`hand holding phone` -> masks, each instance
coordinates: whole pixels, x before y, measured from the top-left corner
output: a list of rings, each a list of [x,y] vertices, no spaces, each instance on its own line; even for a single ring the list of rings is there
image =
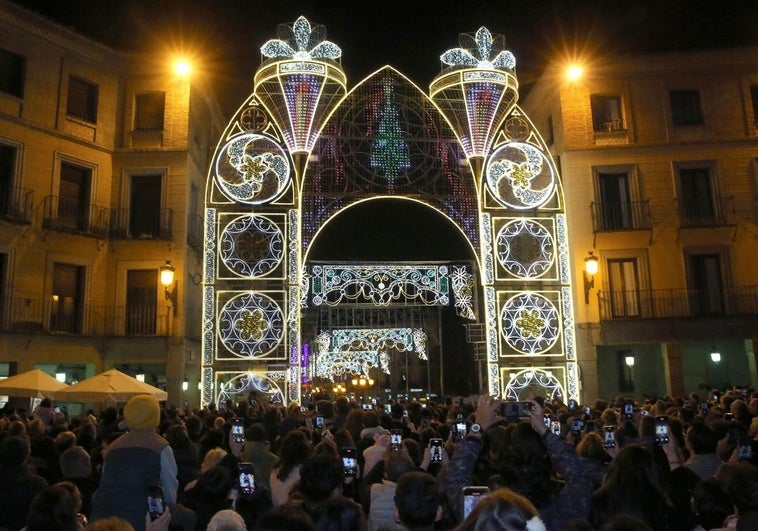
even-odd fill
[[[232,440],[236,443],[240,444],[244,444],[246,440],[244,432],[244,424],[243,419],[239,418],[234,418],[232,421],[232,425],[231,430]]]
[[[657,416],[654,421],[655,431],[655,440],[656,444],[662,445],[669,442],[669,425],[667,416]]]
[[[489,494],[490,490],[487,486],[466,486],[462,488],[463,500],[463,518],[466,519],[476,505],[480,501]]]
[[[153,521],[160,517],[166,510],[162,488],[157,485],[147,487],[146,492],[146,498],[148,511],[151,521]]]
[[[240,495],[248,496],[252,495],[255,491],[254,471],[253,464],[249,462],[238,462],[237,468],[239,491]]]
[[[357,472],[356,448],[352,447],[341,448],[341,458],[342,456],[344,474],[346,478],[357,478]]]
[[[430,463],[442,463],[443,457],[442,458],[443,446],[443,440],[440,438],[432,438],[429,443],[430,453]]]
[[[392,429],[391,432],[391,447],[392,451],[398,451],[402,449],[402,429]]]
[[[603,429],[604,438],[603,447],[606,449],[611,449],[616,447],[615,430],[615,426],[611,425],[606,425]]]

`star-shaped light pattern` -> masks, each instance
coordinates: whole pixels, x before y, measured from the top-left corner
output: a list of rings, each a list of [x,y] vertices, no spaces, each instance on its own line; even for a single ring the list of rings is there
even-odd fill
[[[542,295],[531,292],[523,292],[512,297],[505,303],[501,312],[501,328],[503,336],[508,345],[520,353],[530,355],[547,353],[558,340],[560,333],[560,321],[558,312],[552,302]]]
[[[518,278],[528,279],[540,277],[548,271],[554,262],[555,248],[553,237],[547,229],[536,221],[522,218],[510,222],[499,231],[496,240],[498,260],[508,273]]]
[[[239,331],[242,338],[249,340],[251,339],[257,341],[261,339],[268,326],[262,311],[258,309],[251,312],[246,310],[242,312],[239,319],[234,324],[235,328]]]
[[[545,325],[545,320],[541,318],[538,310],[521,310],[520,314],[520,318],[516,320],[515,324],[521,331],[523,336],[537,338],[540,334]]]
[[[280,39],[273,39],[266,42],[261,48],[261,53],[266,57],[309,61],[315,59],[335,60],[341,58],[341,49],[335,43],[321,39],[320,31],[314,34],[314,29],[305,17],[300,16],[291,27],[291,38],[286,40]]]
[[[451,66],[471,67],[484,70],[504,69],[511,70],[515,68],[516,64],[515,56],[510,51],[504,50],[499,51],[495,57],[491,59],[493,43],[492,33],[485,27],[480,27],[475,34],[475,41],[478,58],[469,50],[461,47],[448,50],[440,56],[440,60],[445,64]]]
[[[530,169],[529,165],[526,161],[522,163],[510,163],[510,168],[506,172],[506,176],[511,182],[512,187],[515,189],[517,188],[528,189],[532,180],[535,176]],[[504,162],[510,162],[509,160]]]

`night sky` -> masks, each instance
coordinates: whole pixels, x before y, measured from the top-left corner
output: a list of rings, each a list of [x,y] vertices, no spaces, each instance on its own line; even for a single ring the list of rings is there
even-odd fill
[[[441,0],[434,2],[423,0],[352,1],[340,0],[284,0],[265,2],[257,0],[123,0],[119,1],[83,0],[56,2],[49,0],[15,0],[16,2],[113,47],[128,50],[159,50],[166,46],[201,50],[205,74],[224,90],[231,113],[252,89],[252,77],[260,62],[259,48],[266,40],[276,37],[277,24],[291,23],[302,14],[312,23],[326,25],[328,39],[340,45],[343,51],[342,64],[348,76],[349,87],[385,64],[393,65],[424,89],[440,70],[439,54],[457,45],[458,33],[475,31],[483,24],[494,33],[505,34],[507,47],[517,56],[517,72],[523,89],[538,76],[546,61],[552,58],[589,55],[596,60],[618,53],[715,47],[758,43],[758,2],[750,0],[628,0]]]

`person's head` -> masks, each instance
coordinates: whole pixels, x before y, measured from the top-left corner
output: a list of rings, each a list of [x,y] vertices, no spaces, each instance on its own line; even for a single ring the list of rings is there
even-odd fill
[[[605,455],[605,451],[603,447],[603,439],[597,432],[590,432],[585,434],[577,445],[576,450],[577,453],[584,458],[598,461],[602,461]]]
[[[220,503],[226,500],[232,487],[231,475],[228,469],[222,466],[215,466],[199,474],[195,485],[191,490],[194,496],[203,501],[209,503]]]
[[[721,527],[726,518],[734,512],[733,504],[722,483],[714,478],[709,478],[697,483],[694,489],[692,497],[692,511],[697,517],[698,523],[705,529],[711,529]]]
[[[500,486],[507,487],[531,500],[535,504],[540,506],[548,501],[553,491],[553,486],[551,481],[552,465],[541,436],[527,422],[520,422],[511,430],[510,444],[502,459],[494,464],[500,474]]]
[[[417,467],[421,465],[423,458],[423,453],[419,444],[416,440],[410,438],[406,438],[402,440],[402,444],[404,449]]]
[[[440,493],[436,480],[431,474],[413,471],[402,475],[398,480],[394,498],[395,502],[395,515],[407,529],[421,528],[429,528],[433,526],[435,521],[439,519],[442,513]]]
[[[229,509],[225,509],[218,512],[211,518],[206,528],[206,531],[246,531],[247,529],[244,519],[235,511]]]
[[[78,488],[74,483],[67,481],[61,481],[57,483],[56,482],[55,486],[65,489],[71,497],[74,507],[74,511],[78,513],[82,507],[82,500],[81,493]]]
[[[758,511],[758,467],[744,463],[734,465],[734,471],[727,486],[727,491],[737,511],[738,516],[749,512]]]
[[[292,531],[314,531],[314,525],[310,517],[300,505],[281,505],[270,510],[262,515],[257,524],[256,531],[279,531],[283,530]]]
[[[124,408],[124,418],[130,430],[154,430],[158,427],[160,420],[160,408],[157,400],[151,395],[143,394],[132,397],[127,403]]]
[[[691,426],[686,435],[686,440],[687,444],[695,454],[710,454],[715,453],[718,442],[717,436],[716,435],[711,428],[704,424],[700,423]]]
[[[280,442],[277,461],[274,466],[277,471],[277,477],[282,481],[286,479],[294,467],[301,464],[307,459],[310,454],[311,448],[308,440],[303,432],[299,430],[292,430]]]
[[[627,515],[615,515],[606,523],[601,527],[599,531],[653,531],[652,528],[643,521],[637,518]]]
[[[458,529],[460,531],[524,531],[529,524],[529,530],[544,529],[544,525],[539,518],[538,511],[528,499],[506,488],[501,488],[484,497],[474,508]]]
[[[257,442],[267,442],[267,436],[265,428],[262,423],[255,423],[248,427],[245,431],[245,436],[248,441]]]
[[[201,464],[200,469],[201,473],[202,473],[218,465],[223,458],[228,454],[223,448],[217,447],[213,448],[206,453]]]
[[[28,439],[24,436],[6,436],[0,445],[0,467],[15,467],[23,465],[30,455],[30,444]]]
[[[170,427],[166,430],[165,437],[174,451],[175,450],[185,448],[189,448],[191,444],[186,428],[182,425],[176,424]]]
[[[343,464],[339,458],[327,455],[310,456],[302,465],[300,471],[299,491],[307,502],[316,503],[323,501],[332,496],[341,495],[344,478]]]
[[[51,408],[52,406],[52,402],[50,398],[43,398],[40,403],[41,408],[42,407]]]
[[[366,527],[366,518],[361,507],[353,501],[343,497],[331,498],[322,503],[318,504],[311,513],[315,526],[316,531],[365,531]]]
[[[87,451],[82,446],[74,446],[61,454],[60,459],[60,466],[63,477],[68,479],[85,478],[89,478],[92,472],[91,459]]]
[[[78,522],[76,516],[77,509],[69,488],[59,485],[54,485],[39,492],[32,501],[29,509],[26,526],[26,531],[78,531]]]
[[[416,470],[416,466],[406,451],[396,451],[390,453],[385,462],[385,473],[388,480],[396,483],[403,474]]]
[[[121,518],[113,516],[108,518],[97,520],[87,525],[87,531],[134,531],[134,529],[129,522]]]
[[[59,453],[62,453],[76,445],[77,441],[77,438],[75,433],[71,431],[62,431],[56,435],[55,440],[55,444],[58,449]]]

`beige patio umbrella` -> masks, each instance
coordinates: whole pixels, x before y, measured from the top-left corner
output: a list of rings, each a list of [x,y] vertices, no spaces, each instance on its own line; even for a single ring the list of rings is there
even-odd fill
[[[131,397],[141,394],[150,394],[160,401],[167,399],[167,392],[145,383],[115,369],[111,369],[79,382],[55,393],[55,398],[62,401],[85,402],[127,402]]]
[[[0,381],[0,394],[15,397],[38,398],[52,397],[58,391],[68,387],[66,384],[59,381],[42,370],[36,368],[29,371],[15,375]]]

